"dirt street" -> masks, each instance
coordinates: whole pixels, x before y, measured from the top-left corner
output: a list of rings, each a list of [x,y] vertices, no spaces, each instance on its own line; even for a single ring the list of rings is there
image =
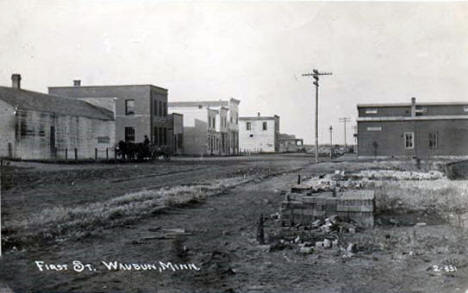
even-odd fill
[[[359,253],[349,258],[343,258],[334,251],[324,251],[307,255],[298,254],[295,249],[270,250],[256,242],[257,222],[262,213],[267,219],[265,226],[270,227],[277,225],[269,216],[276,213],[284,196],[283,191],[288,190],[300,174],[306,177],[332,172],[337,169],[364,170],[375,168],[375,163],[330,163],[312,164],[312,157],[286,156],[263,156],[241,160],[183,161],[154,164],[129,164],[114,166],[89,165],[80,167],[50,166],[46,168],[24,165],[10,173],[12,187],[3,193],[4,221],[9,217],[28,218],[30,214],[52,206],[72,207],[84,204],[97,203],[140,190],[191,184],[233,177],[248,178],[252,180],[222,190],[202,201],[172,207],[111,228],[96,228],[94,232],[85,237],[40,242],[33,245],[17,243],[18,247],[9,247],[0,262],[0,280],[16,292],[268,292],[464,292],[468,288],[465,249],[465,242],[457,243],[464,239],[464,232],[441,222],[422,227],[383,225],[355,235],[353,241],[363,243],[369,238],[389,246],[400,245],[401,240],[413,237],[411,241],[432,241],[433,249],[441,248],[439,253],[416,253],[408,251],[384,249]],[[455,257],[457,261],[457,273],[439,273],[431,268]],[[115,262],[138,265],[117,270],[109,270],[107,266]],[[163,263],[154,270],[142,270],[143,265]],[[90,266],[73,266],[74,260]],[[182,265],[173,271],[169,263]],[[17,176],[18,169],[24,172],[21,178]]]

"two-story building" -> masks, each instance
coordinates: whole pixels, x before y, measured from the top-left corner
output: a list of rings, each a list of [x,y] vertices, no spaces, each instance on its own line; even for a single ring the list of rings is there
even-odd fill
[[[280,152],[280,143],[279,139],[280,131],[280,117],[276,115],[272,116],[261,116],[259,112],[256,117],[239,117],[239,141],[240,151],[244,153],[276,152]]]
[[[468,156],[468,102],[440,103],[416,103],[416,99],[412,98],[411,103],[405,104],[363,104],[357,105],[358,114],[357,125],[358,155],[364,157],[368,156],[377,157],[414,157],[423,158],[443,156]]]
[[[49,87],[49,94],[58,95],[82,100],[95,105],[106,108],[114,112],[116,125],[115,132],[116,141],[140,142],[144,141],[145,134],[155,145],[165,146],[169,144],[168,137],[168,132],[169,124],[167,103],[168,95],[168,90],[163,88],[152,85],[127,85],[105,86],[83,86],[79,80],[74,80],[74,86],[54,87]]]
[[[209,101],[169,102],[169,113],[179,113],[183,114],[184,135],[183,142],[183,146],[184,154],[191,155],[233,155],[237,154],[239,150],[238,129],[238,106],[240,101],[232,98],[229,100]]]

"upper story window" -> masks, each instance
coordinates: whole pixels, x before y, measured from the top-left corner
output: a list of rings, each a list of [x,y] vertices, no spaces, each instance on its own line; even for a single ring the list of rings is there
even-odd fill
[[[134,115],[135,113],[135,100],[133,99],[129,99],[125,100],[125,114],[128,115]]]
[[[250,122],[246,122],[246,130],[251,130],[251,123]]]
[[[216,117],[213,117],[213,122],[212,123],[214,129],[216,126]]]
[[[263,122],[262,127],[265,132],[267,129],[267,122]]]
[[[405,131],[404,136],[405,149],[413,149],[414,147],[414,132],[406,132]]]
[[[376,109],[366,109],[365,112],[365,114],[377,114],[378,112],[378,110]]]
[[[167,107],[168,109],[167,104],[165,101],[163,104],[163,113],[165,118],[167,115]]]
[[[163,104],[160,100],[158,103],[160,105],[158,105],[159,107],[158,112],[159,116],[163,116]]]
[[[154,107],[153,111],[153,115],[156,116],[158,115],[158,108],[159,110],[158,104],[159,104],[158,100],[155,99],[153,102]]]
[[[468,112],[468,106],[464,106],[463,110],[465,111],[463,112]]]

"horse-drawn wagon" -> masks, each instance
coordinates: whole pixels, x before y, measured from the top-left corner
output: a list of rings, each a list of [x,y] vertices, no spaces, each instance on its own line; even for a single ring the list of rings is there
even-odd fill
[[[135,160],[140,161],[161,159],[166,161],[170,160],[170,154],[168,146],[158,146],[154,144],[148,143],[138,143],[119,141],[116,147],[116,153],[119,158],[123,160]]]

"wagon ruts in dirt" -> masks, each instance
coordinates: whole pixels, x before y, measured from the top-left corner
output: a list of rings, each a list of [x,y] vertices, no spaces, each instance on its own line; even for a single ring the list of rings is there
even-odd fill
[[[120,141],[117,145],[115,150],[116,150],[117,157],[123,160],[140,161],[157,160],[161,160],[170,161],[170,154],[168,146],[160,146],[153,144],[128,142]]]

